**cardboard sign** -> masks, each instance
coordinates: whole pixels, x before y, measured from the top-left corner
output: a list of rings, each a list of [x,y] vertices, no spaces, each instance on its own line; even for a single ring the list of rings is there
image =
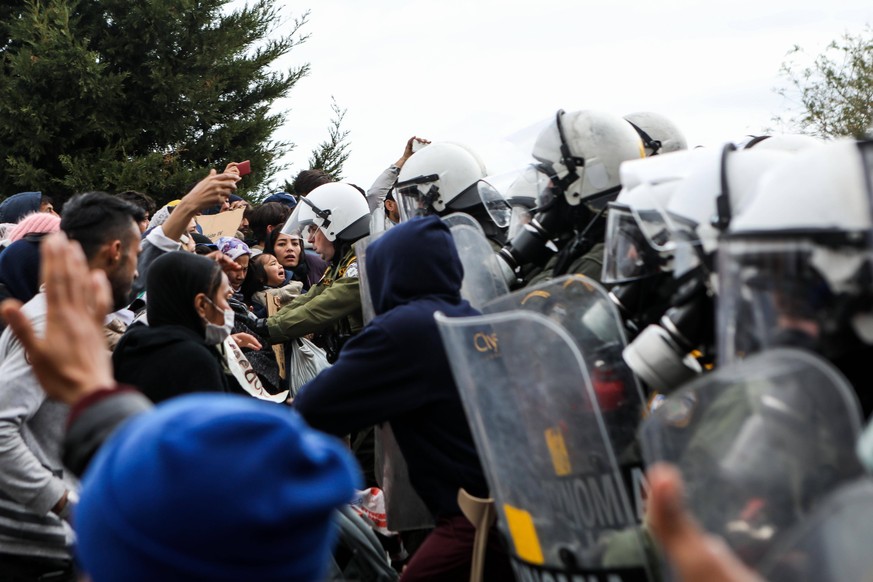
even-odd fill
[[[272,346],[275,354],[279,369],[279,375],[282,380],[286,379],[285,358],[284,344],[280,343]],[[279,297],[268,292],[266,295],[266,304],[268,317],[275,315],[281,309],[282,305]]]
[[[234,237],[242,221],[245,208],[239,208],[235,210],[223,212],[213,215],[201,215],[196,217],[196,220],[202,229],[204,235],[214,242],[223,236]]]

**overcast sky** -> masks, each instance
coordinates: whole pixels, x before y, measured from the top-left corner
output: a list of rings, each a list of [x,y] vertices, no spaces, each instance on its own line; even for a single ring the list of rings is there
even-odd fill
[[[278,176],[278,183],[306,168],[309,151],[328,134],[331,95],[348,111],[344,125],[350,131],[351,155],[344,169],[345,178],[366,188],[381,171],[398,158],[408,137],[419,134],[432,140],[461,142],[479,153],[491,173],[501,173],[526,162],[529,144],[517,136],[558,110],[601,109],[620,115],[643,110],[656,111],[672,119],[684,131],[690,145],[714,145],[768,128],[771,118],[791,105],[773,92],[788,51],[797,43],[813,56],[844,32],[858,33],[873,20],[872,0],[734,0],[727,2],[680,0],[637,1],[530,0],[313,0],[306,2],[278,0],[286,19],[311,10],[307,31],[312,38],[289,54],[283,66],[310,63],[312,71],[279,106],[289,109],[286,123],[276,137],[296,142],[298,148],[285,159],[293,166]]]

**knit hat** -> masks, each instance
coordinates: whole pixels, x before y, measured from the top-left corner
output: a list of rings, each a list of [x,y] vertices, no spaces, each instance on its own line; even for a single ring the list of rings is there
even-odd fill
[[[35,212],[22,218],[14,228],[10,231],[9,240],[13,242],[20,240],[29,234],[46,234],[56,232],[60,230],[60,217],[53,214],[42,212]]]
[[[269,196],[263,200],[262,205],[271,202],[277,202],[282,204],[292,209],[296,207],[297,203],[297,199],[293,196],[285,192],[278,192]]]
[[[248,245],[239,239],[232,237],[220,237],[216,243],[219,250],[233,260],[235,260],[241,256],[246,255],[252,255],[251,251]]]
[[[151,230],[163,224],[169,217],[173,210],[181,201],[177,199],[170,202],[158,210],[152,217],[148,226],[148,230]]]
[[[75,513],[78,558],[93,582],[124,581],[260,581],[323,580],[337,529],[330,518],[335,508],[351,501],[361,477],[353,457],[340,441],[309,428],[296,412],[283,406],[235,395],[193,394],[174,398],[126,422],[101,448],[84,477],[81,499]]]

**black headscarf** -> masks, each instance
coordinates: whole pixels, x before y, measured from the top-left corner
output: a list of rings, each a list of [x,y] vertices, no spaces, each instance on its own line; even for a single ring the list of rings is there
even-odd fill
[[[204,327],[202,320],[195,310],[193,300],[197,294],[204,293],[210,297],[220,284],[221,278],[221,269],[217,262],[197,255],[181,251],[176,251],[165,254],[154,261],[149,270],[147,285],[147,318],[150,326],[155,327],[163,325],[181,325],[202,335]]]

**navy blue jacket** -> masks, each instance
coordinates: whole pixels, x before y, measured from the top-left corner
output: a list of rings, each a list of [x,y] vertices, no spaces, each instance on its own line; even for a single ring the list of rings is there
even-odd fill
[[[436,217],[414,219],[389,230],[367,248],[366,269],[377,317],[344,346],[336,363],[302,388],[293,404],[313,427],[340,436],[386,421],[390,422],[398,444],[407,462],[411,483],[430,510],[437,517],[460,514],[456,499],[460,486],[475,496],[487,497],[487,484],[434,318],[434,313],[439,311],[451,317],[479,315],[460,295],[463,270],[449,229]]]

